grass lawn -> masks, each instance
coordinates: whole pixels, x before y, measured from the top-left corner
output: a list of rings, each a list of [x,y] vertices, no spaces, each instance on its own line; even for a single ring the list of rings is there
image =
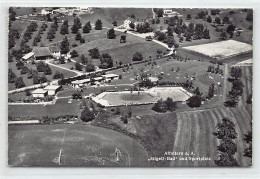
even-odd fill
[[[85,14],[80,16],[83,23],[81,24],[83,24],[89,21],[93,24],[95,23],[97,19],[100,19],[102,21],[102,25],[108,27],[112,27],[112,23],[114,20],[118,22],[117,23],[118,25],[122,25],[124,21],[125,20],[130,16],[134,14],[137,20],[138,19],[149,19],[153,17],[152,10],[151,8],[96,8],[93,10],[93,14]]]
[[[73,100],[72,103],[68,103],[68,99],[66,98],[62,99],[58,99],[57,102],[53,105],[45,105],[47,106],[39,105],[9,105],[8,108],[8,114],[13,117],[26,117],[28,116],[33,117],[46,116],[55,117],[63,115],[78,115],[79,113],[79,101]]]
[[[95,119],[93,125],[99,125],[101,122],[103,127],[113,126],[119,130],[127,131],[131,135],[137,136],[142,142],[148,152],[149,157],[163,157],[164,152],[172,151],[174,142],[175,135],[177,127],[177,121],[176,114],[174,113],[146,115],[141,116],[134,116],[128,119],[128,124],[123,124],[118,115],[114,115],[110,112],[106,112]],[[151,160],[151,166],[156,167],[165,167],[169,166],[169,161],[160,161],[156,162]]]

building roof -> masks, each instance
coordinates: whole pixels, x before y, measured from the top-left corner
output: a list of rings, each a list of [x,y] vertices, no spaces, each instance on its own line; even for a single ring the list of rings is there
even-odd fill
[[[60,52],[60,47],[58,46],[50,46],[49,49],[51,53],[58,52]]]
[[[86,79],[73,81],[71,83],[76,85],[77,84],[83,84],[91,81],[90,78],[88,78]]]
[[[148,79],[152,82],[157,82],[159,79],[156,77],[148,77]]]
[[[34,52],[30,52],[28,53],[21,58],[27,60],[28,59],[34,55]]]
[[[43,94],[47,93],[47,91],[41,88],[39,88],[35,90],[31,93],[34,94]]]
[[[107,75],[102,75],[102,77],[109,78],[118,77],[120,75],[114,74],[105,74]]]
[[[94,80],[102,80],[104,78],[102,77],[95,77]]]
[[[50,51],[49,47],[34,47],[33,50],[34,54],[35,52],[35,57],[38,57],[51,56],[52,54]]]
[[[59,86],[61,85],[49,85],[45,87],[44,90],[55,90],[61,87]]]

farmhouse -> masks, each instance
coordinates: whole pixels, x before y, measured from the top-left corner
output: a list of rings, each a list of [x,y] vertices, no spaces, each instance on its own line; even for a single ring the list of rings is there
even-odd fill
[[[43,16],[49,14],[53,14],[53,9],[51,8],[44,8],[42,9],[40,14]]]
[[[48,92],[48,95],[54,95],[58,92],[61,87],[60,85],[51,85],[47,86],[43,89]]]
[[[115,74],[105,74],[107,75],[102,75],[103,79],[104,77],[105,82],[108,82],[115,79],[119,79],[119,75]]]
[[[142,20],[138,20],[138,21],[132,18],[129,18],[124,21],[124,26],[123,24],[124,28],[125,28],[129,30],[136,30],[136,27],[139,25],[145,24],[143,23],[146,21]],[[130,24],[133,23],[135,28],[134,29],[130,28]]]
[[[56,46],[53,46],[49,47],[50,51],[54,57],[60,57],[61,56],[60,47]]]
[[[41,88],[35,90],[31,93],[34,98],[43,98],[48,95],[48,91],[45,90]]]
[[[26,61],[30,61],[34,59],[35,58],[34,55],[35,55],[34,52],[30,52],[28,53],[22,57],[22,60]]]
[[[35,55],[35,59],[38,60],[44,60],[49,59],[53,57],[51,52],[49,48],[50,47],[35,47],[33,48],[33,52]]]

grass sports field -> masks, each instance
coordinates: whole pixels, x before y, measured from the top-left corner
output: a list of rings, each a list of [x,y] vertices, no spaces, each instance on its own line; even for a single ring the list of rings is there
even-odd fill
[[[96,166],[103,167],[147,167],[149,166],[147,153],[143,147],[135,140],[129,137],[114,131],[102,128],[84,125],[62,125],[9,125],[8,131],[9,141],[9,165],[18,167],[25,166],[52,167],[98,167]]]

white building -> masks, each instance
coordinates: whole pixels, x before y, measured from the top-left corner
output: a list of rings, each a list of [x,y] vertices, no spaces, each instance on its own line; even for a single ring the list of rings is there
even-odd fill
[[[30,52],[28,53],[22,57],[22,60],[27,61],[32,60],[36,57],[35,56],[34,52]]]
[[[159,80],[158,77],[148,77],[149,80],[154,84],[156,84],[158,81]]]
[[[53,14],[53,9],[49,8],[44,8],[42,9],[40,14],[43,16],[49,14]]]
[[[164,14],[163,12],[163,17],[174,17],[175,16],[182,17],[182,15],[179,15],[181,14],[177,12],[172,10],[173,9],[165,9],[163,10]]]
[[[119,79],[119,75],[115,74],[105,74],[107,75],[102,75],[102,76],[106,83],[107,82],[108,82],[115,79]]]
[[[48,91],[45,90],[41,88],[35,90],[31,93],[34,98],[43,98],[48,95]]]
[[[72,81],[71,83],[74,88],[78,88],[83,87],[87,84],[90,84],[91,81],[88,77],[87,79]]]
[[[61,87],[60,85],[51,85],[47,86],[43,89],[48,92],[48,95],[54,95],[58,92]]]
[[[129,25],[131,25],[129,24],[133,22],[134,23],[132,20],[128,19],[127,18],[124,22],[124,28],[129,29],[131,29]]]

